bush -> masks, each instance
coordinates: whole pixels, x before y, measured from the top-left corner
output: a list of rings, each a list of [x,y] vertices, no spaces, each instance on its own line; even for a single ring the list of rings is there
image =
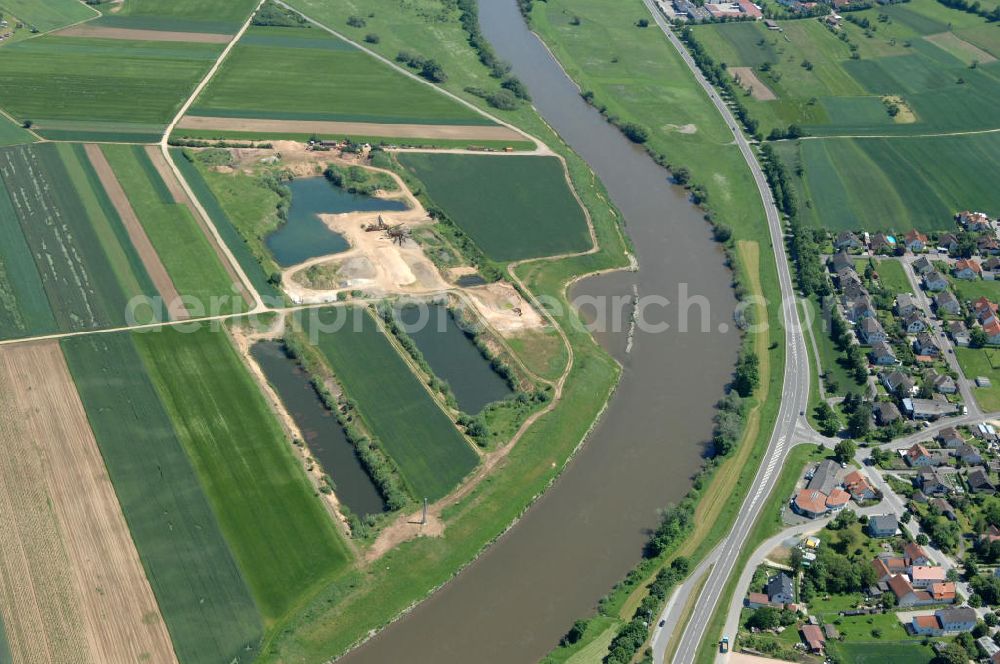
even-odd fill
[[[516,96],[510,89],[503,88],[491,94],[487,97],[487,102],[492,106],[500,110],[515,110],[518,106],[518,101]]]
[[[646,128],[636,123],[627,121],[620,124],[619,127],[626,137],[633,142],[639,144],[645,143],[649,137],[649,133]]]
[[[373,33],[369,33],[365,35],[364,40],[366,43],[373,44],[377,44],[380,42],[380,38],[378,34]]]
[[[366,26],[366,20],[362,17],[354,15],[349,16],[346,22],[348,26],[357,28],[361,28]]]

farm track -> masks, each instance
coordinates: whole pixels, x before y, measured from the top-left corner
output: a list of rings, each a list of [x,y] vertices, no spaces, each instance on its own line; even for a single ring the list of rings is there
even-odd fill
[[[166,303],[171,318],[175,320],[184,320],[190,317],[188,312],[168,272],[148,237],[125,192],[98,144],[86,144],[85,149],[87,157],[97,174],[104,189],[118,213],[132,243],[155,286]]]
[[[111,664],[141,661],[167,664],[175,662],[171,641],[131,537],[80,400],[58,344],[48,343],[5,349],[0,355],[0,365],[7,383],[17,388],[7,391],[10,396],[9,416],[21,423],[20,439],[25,440],[25,455],[37,455],[31,461],[44,476],[38,486],[44,490],[67,557],[65,573],[72,582],[72,596],[66,598],[65,605],[80,612],[83,641],[69,644],[76,652],[70,661],[80,661],[80,651],[86,650],[91,661]],[[13,478],[5,473],[5,485]]]

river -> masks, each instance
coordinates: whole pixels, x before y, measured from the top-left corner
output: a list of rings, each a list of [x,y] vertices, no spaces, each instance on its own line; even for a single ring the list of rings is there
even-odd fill
[[[625,367],[621,382],[605,414],[587,442],[560,477],[511,530],[462,573],[421,605],[343,660],[350,663],[469,664],[515,664],[535,662],[554,646],[575,620],[593,611],[598,600],[638,562],[650,529],[657,524],[657,509],[684,497],[711,436],[713,407],[731,376],[739,343],[736,331],[720,332],[720,326],[730,327],[735,303],[723,257],[699,211],[689,203],[683,191],[669,184],[668,174],[586,103],[548,51],[527,28],[513,0],[480,0],[480,19],[485,35],[526,85],[541,116],[592,166],[627,221],[627,230],[635,246],[640,269],[585,279],[574,287],[571,296],[631,295],[635,287],[641,297],[662,296],[676,304],[682,284],[711,304],[706,331],[700,332],[700,308],[691,307],[692,332],[680,332],[678,306],[645,308],[647,323],[666,321],[672,326],[667,332],[638,329],[628,355],[624,332],[598,333],[597,338]]]

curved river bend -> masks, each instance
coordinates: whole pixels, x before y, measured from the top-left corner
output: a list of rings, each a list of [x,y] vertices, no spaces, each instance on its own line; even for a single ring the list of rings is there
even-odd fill
[[[413,664],[534,663],[552,648],[575,620],[593,610],[598,600],[638,561],[650,529],[657,524],[657,509],[684,496],[711,434],[713,407],[731,376],[739,341],[736,332],[719,333],[720,326],[730,326],[735,305],[729,273],[700,213],[668,179],[668,174],[579,97],[578,90],[536,36],[528,30],[513,0],[480,0],[481,29],[528,87],[538,112],[593,169],[624,216],[641,269],[584,279],[573,289],[572,296],[631,295],[635,286],[640,296],[661,295],[676,304],[681,283],[711,304],[708,331],[700,333],[701,309],[691,305],[692,332],[677,333],[678,306],[653,306],[646,310],[647,322],[669,321],[671,329],[664,333],[637,331],[630,354],[626,355],[624,333],[598,334],[599,341],[625,365],[622,381],[601,422],[559,479],[506,535],[440,591],[343,660],[352,664],[398,662]]]

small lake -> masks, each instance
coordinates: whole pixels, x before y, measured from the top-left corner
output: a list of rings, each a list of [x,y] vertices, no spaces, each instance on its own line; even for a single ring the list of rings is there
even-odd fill
[[[480,352],[474,343],[459,326],[452,312],[445,305],[406,306],[396,312],[405,330],[414,341],[435,374],[450,385],[461,410],[472,415],[477,414],[489,403],[507,398],[513,394],[506,381],[492,369],[489,362]]]
[[[350,246],[341,235],[330,230],[317,215],[365,211],[400,211],[408,208],[404,201],[384,199],[349,193],[331,184],[324,176],[297,178],[286,184],[293,194],[286,222],[266,238],[266,244],[278,264],[283,267],[293,266],[315,257],[339,253],[347,250]]]
[[[283,344],[279,342],[258,342],[252,346],[251,353],[300,430],[313,457],[334,481],[338,500],[359,516],[384,512],[385,506],[380,494],[355,454],[354,448],[348,440],[335,415],[328,410],[311,384],[309,375],[295,361],[286,355]]]

